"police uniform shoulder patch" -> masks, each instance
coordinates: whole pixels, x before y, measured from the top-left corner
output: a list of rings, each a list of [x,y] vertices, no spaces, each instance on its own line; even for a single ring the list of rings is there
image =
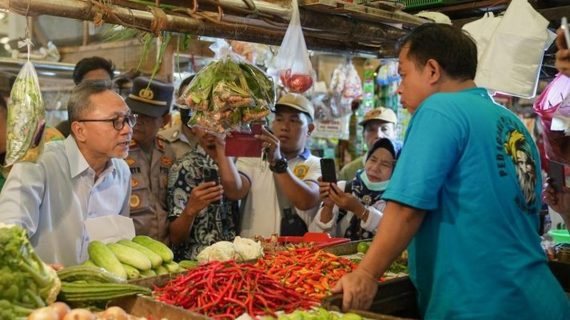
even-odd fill
[[[140,184],[139,180],[132,177],[131,178],[131,188],[134,189]]]
[[[300,179],[304,179],[307,174],[309,170],[309,166],[308,166],[304,164],[298,164],[294,167],[293,171],[294,175],[298,178]]]
[[[131,157],[127,157],[126,160],[127,163],[129,167],[132,167],[136,162],[136,160]]]
[[[129,204],[131,208],[136,208],[140,206],[141,201],[138,195],[131,195],[131,196],[129,200]]]
[[[173,163],[173,159],[169,157],[165,156],[163,156],[160,158],[160,162],[161,166],[166,167],[168,167],[172,166]]]
[[[165,144],[164,140],[160,139],[162,138],[157,137],[156,140],[156,147],[159,151],[163,152],[165,149]]]

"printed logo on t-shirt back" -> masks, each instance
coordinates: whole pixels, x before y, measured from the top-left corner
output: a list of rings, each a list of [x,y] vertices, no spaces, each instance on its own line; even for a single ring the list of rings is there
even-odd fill
[[[537,175],[537,163],[533,157],[532,147],[527,138],[523,133],[525,129],[521,127],[522,125],[512,119],[505,117],[500,117],[497,127],[496,148],[496,159],[500,177],[510,176],[512,174],[507,165],[507,161],[512,162],[521,192],[514,200],[517,206],[523,211],[530,213],[536,213],[536,194],[535,192]]]

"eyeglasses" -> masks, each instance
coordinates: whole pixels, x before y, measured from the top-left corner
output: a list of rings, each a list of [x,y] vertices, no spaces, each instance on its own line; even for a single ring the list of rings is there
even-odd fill
[[[123,117],[118,117],[111,119],[89,119],[75,120],[78,122],[112,122],[113,126],[116,130],[122,130],[124,127],[125,123],[128,123],[131,128],[135,126],[137,121],[138,115],[134,114],[130,114]]]

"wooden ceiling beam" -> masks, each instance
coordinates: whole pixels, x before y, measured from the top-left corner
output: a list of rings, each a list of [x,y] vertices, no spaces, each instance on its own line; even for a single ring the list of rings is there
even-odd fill
[[[373,54],[382,57],[392,57],[394,53],[393,46],[397,39],[405,35],[407,31],[382,24],[356,20],[350,17],[326,14],[300,8],[301,20],[307,45],[310,49],[333,52]],[[286,23],[275,24],[256,19],[246,18],[225,14],[221,22],[217,22],[217,12],[200,12],[200,15],[192,16],[171,13],[164,15],[160,31],[169,31],[275,45],[281,44],[287,27]],[[99,20],[108,23],[117,24],[150,32],[157,31],[152,29],[156,19],[154,15],[148,11],[133,9],[110,4],[100,8],[96,2],[73,0],[0,0],[0,7],[22,15],[31,16],[44,14],[82,20],[94,21]]]

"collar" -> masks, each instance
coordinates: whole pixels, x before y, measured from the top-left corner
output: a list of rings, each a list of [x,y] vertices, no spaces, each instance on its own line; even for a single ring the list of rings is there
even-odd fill
[[[303,159],[303,160],[307,160],[311,155],[311,153],[309,149],[305,148],[304,148],[302,152],[297,156]]]
[[[93,170],[88,163],[79,149],[75,140],[71,134],[64,141],[64,146],[67,157],[69,164],[70,170],[70,174],[72,179],[80,175],[88,170],[94,171]],[[102,173],[101,177],[105,176],[108,172],[112,171],[115,174],[115,169],[114,164],[110,159],[106,168]]]

